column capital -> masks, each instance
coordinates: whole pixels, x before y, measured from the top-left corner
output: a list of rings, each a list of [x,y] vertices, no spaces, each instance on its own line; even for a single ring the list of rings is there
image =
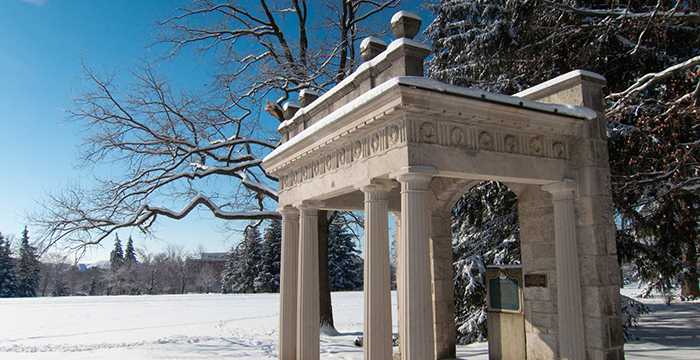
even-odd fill
[[[427,166],[408,166],[403,168],[391,174],[390,176],[396,179],[401,182],[400,177],[407,178],[403,175],[420,175],[427,176],[431,178],[439,174],[438,170],[433,167]]]
[[[286,205],[276,209],[276,213],[277,212],[283,215],[283,217],[292,216],[298,216],[299,212],[296,208],[290,205]]]
[[[574,193],[577,187],[576,181],[569,179],[564,179],[563,181],[555,183],[545,185],[541,186],[541,189],[550,193],[553,195],[553,200],[555,201],[574,200]]]
[[[427,188],[428,183],[438,172],[435,168],[419,166],[411,166],[402,168],[399,172],[392,174],[402,185],[402,191],[420,190],[425,191]]]
[[[317,210],[321,208],[324,204],[322,202],[318,201],[302,201],[294,204],[294,207],[300,211]]]
[[[371,179],[366,181],[365,181],[356,185],[355,188],[360,190],[365,193],[378,192],[382,192],[386,193],[399,184],[391,180],[387,179]]]

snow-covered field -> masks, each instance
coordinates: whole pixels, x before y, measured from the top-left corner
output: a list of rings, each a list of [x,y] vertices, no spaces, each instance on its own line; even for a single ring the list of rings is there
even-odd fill
[[[0,299],[0,359],[198,359],[223,357],[257,359],[275,358],[277,353],[278,294],[238,295],[201,295],[82,297],[12,299]],[[645,316],[636,334],[643,339],[626,345],[627,359],[700,359],[700,303],[677,303],[668,308],[660,299],[645,300],[657,313]],[[353,346],[353,341],[362,331],[363,292],[359,292],[333,293],[334,317],[340,336],[323,336],[321,340],[321,359],[362,359],[361,348]],[[459,358],[488,359],[487,343],[458,347]]]

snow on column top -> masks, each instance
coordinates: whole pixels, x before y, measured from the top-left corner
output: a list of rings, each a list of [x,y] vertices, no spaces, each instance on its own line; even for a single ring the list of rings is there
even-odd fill
[[[412,12],[406,11],[400,11],[393,15],[391,19],[391,23],[394,23],[398,21],[402,17],[407,17],[419,20],[421,20],[421,17],[417,14]]]
[[[387,49],[386,43],[382,40],[376,37],[371,36],[364,39],[363,40],[360,45],[360,54],[363,61],[369,61],[376,57]]]
[[[382,40],[378,38],[373,36],[369,36],[364,39],[363,40],[360,45],[360,49],[365,48],[371,44],[369,43],[375,43],[380,44],[386,46],[386,43]]]

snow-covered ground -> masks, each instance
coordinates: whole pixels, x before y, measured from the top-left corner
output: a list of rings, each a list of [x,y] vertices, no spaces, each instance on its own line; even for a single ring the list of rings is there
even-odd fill
[[[199,295],[82,297],[12,299],[0,299],[0,359],[198,359],[223,357],[257,359],[275,358],[277,351],[278,294],[234,295]],[[626,345],[627,359],[700,359],[700,303],[677,303],[669,307],[658,298],[644,301],[656,310],[655,314],[645,316],[636,332],[641,340]],[[334,315],[339,336],[323,336],[321,342],[321,359],[362,359],[362,349],[353,345],[353,340],[361,333],[363,324],[363,293],[359,292],[333,293]],[[487,343],[458,347],[459,358],[488,359]],[[636,291],[625,289],[626,294]]]

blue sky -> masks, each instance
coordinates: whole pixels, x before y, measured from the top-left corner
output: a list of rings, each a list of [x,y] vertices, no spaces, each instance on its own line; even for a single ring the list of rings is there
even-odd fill
[[[81,58],[92,70],[115,72],[118,78],[140,58],[158,50],[146,48],[152,43],[151,34],[155,17],[164,17],[172,12],[174,0],[2,0],[0,4],[0,153],[4,159],[0,177],[0,230],[3,234],[18,237],[24,227],[25,214],[46,191],[57,190],[70,181],[89,182],[90,175],[75,169],[77,148],[81,141],[81,129],[78,124],[67,122],[65,110],[70,108],[70,100],[80,86]],[[171,243],[194,251],[200,244],[210,251],[225,251],[238,240],[218,231],[222,224],[202,211],[188,219],[179,222],[168,220],[161,221],[157,235],[159,239],[147,239],[137,231],[132,233],[136,247],[145,247],[154,253]],[[194,87],[206,82],[207,65],[190,56],[181,56],[177,61],[161,63],[161,71],[167,75],[176,76],[176,81]],[[85,261],[108,258],[112,241],[89,254]],[[122,240],[131,234],[125,231],[119,234]],[[30,237],[38,232],[30,228]],[[412,9],[406,5],[401,9]]]

